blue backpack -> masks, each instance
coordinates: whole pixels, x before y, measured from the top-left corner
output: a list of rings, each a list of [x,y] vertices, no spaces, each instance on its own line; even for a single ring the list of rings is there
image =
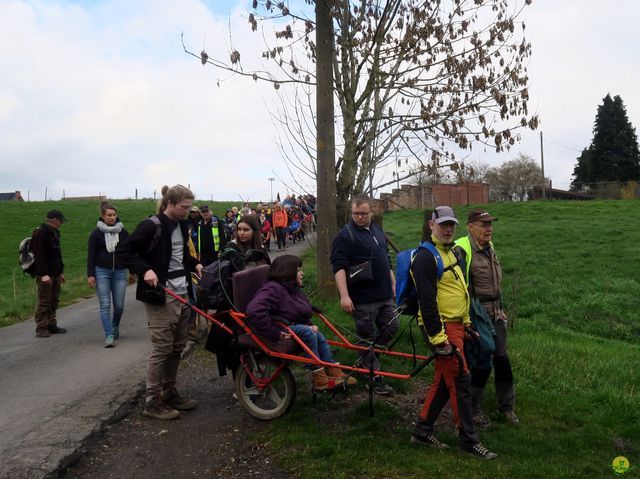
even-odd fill
[[[401,314],[410,315],[416,315],[418,312],[418,305],[415,285],[411,276],[410,269],[416,255],[421,248],[429,250],[433,255],[436,261],[437,275],[439,281],[445,270],[442,258],[434,244],[428,241],[424,241],[415,248],[401,251],[396,255],[396,304],[400,307],[405,306]]]

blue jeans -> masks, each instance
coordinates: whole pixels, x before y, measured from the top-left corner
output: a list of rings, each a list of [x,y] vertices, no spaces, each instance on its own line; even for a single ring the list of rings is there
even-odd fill
[[[335,362],[332,356],[332,353],[329,345],[326,339],[320,331],[316,332],[312,330],[311,326],[300,324],[293,324],[289,326],[293,332],[304,342],[315,355],[323,361],[333,363]],[[315,369],[318,367],[312,364],[311,369]]]
[[[95,272],[96,284],[96,289],[99,301],[100,317],[105,334],[105,336],[113,336],[113,328],[118,328],[120,323],[124,308],[124,304],[127,282],[127,270],[123,269],[113,270],[96,266]],[[111,318],[111,307],[113,297],[113,315]]]

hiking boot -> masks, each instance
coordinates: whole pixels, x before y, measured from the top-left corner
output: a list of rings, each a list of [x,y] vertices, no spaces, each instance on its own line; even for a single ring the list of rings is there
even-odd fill
[[[510,410],[506,411],[501,411],[500,413],[507,422],[513,424],[519,424],[519,419],[513,410]]]
[[[161,420],[172,420],[180,417],[180,412],[170,407],[159,397],[151,397],[146,399],[145,407],[143,411],[143,416]]]
[[[39,338],[46,338],[50,337],[50,333],[49,332],[45,330],[46,331],[41,331],[36,333],[36,337]]]
[[[462,449],[461,452],[465,453],[480,459],[487,460],[492,460],[497,458],[497,454],[490,451],[484,446],[480,443],[475,443],[471,448],[467,449]]]
[[[381,376],[376,376],[374,379],[373,386],[367,383],[367,387],[369,388],[373,387],[373,392],[378,395],[385,396],[393,395],[395,391],[392,387],[385,383]]]
[[[431,434],[426,436],[419,436],[412,434],[410,441],[411,444],[416,444],[423,445],[441,450],[449,449],[449,446],[439,441],[435,436]]]
[[[47,329],[50,334],[62,334],[67,332],[65,328],[61,328],[61,327],[56,326],[52,328]]]
[[[189,410],[194,409],[197,405],[197,401],[193,399],[184,398],[178,393],[176,389],[172,389],[171,391],[163,392],[162,396],[162,400],[171,408],[179,411],[184,410]]]
[[[312,371],[312,386],[314,390],[330,390],[335,388],[343,384],[343,378],[332,377],[328,377],[323,367]]]
[[[326,367],[326,375],[335,379],[340,378],[349,386],[357,384],[357,379],[355,377],[348,375],[341,369],[337,367]]]
[[[480,430],[484,430],[488,429],[491,425],[491,422],[489,418],[484,412],[480,411],[479,413],[473,415],[473,422],[476,429]]]
[[[113,348],[114,346],[114,336],[110,335],[106,337],[105,346],[103,347],[108,348]]]

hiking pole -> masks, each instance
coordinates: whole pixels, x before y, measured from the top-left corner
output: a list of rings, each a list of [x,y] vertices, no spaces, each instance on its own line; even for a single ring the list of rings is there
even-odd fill
[[[433,354],[423,361],[415,368],[409,374],[409,376],[413,378],[414,377],[418,374],[429,364],[434,360],[437,355],[438,354],[434,353]]]
[[[373,350],[376,346],[382,346],[388,350],[389,348],[385,345],[377,345],[378,341],[382,338],[387,329],[390,327],[393,322],[399,318],[403,309],[404,308],[400,307],[395,309],[393,314],[390,320],[386,324],[379,332],[378,334],[370,344],[368,348],[368,353],[374,354]]]
[[[369,377],[368,381],[369,383],[369,416],[374,417],[373,401],[375,380],[374,379],[374,361],[371,361],[369,371]]]
[[[409,374],[410,377],[414,377],[418,374],[439,355],[435,352],[422,362],[415,368]],[[451,356],[455,355],[459,365],[458,368],[458,374],[460,378],[463,375],[464,371],[464,366],[462,354],[458,348],[454,348],[450,353],[442,356]]]

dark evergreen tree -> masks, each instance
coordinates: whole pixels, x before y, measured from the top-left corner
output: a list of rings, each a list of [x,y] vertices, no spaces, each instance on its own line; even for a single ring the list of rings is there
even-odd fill
[[[588,183],[592,181],[591,164],[592,151],[590,147],[584,149],[581,154],[577,159],[577,163],[574,168],[573,173],[574,178],[571,183],[570,189],[573,191],[581,191]]]
[[[622,99],[617,95],[612,99],[608,93],[598,108],[593,130],[594,136],[591,144],[588,149],[583,150],[574,169],[572,186],[577,189],[583,184],[604,181],[627,181],[640,179],[640,155],[636,133],[628,118]]]

